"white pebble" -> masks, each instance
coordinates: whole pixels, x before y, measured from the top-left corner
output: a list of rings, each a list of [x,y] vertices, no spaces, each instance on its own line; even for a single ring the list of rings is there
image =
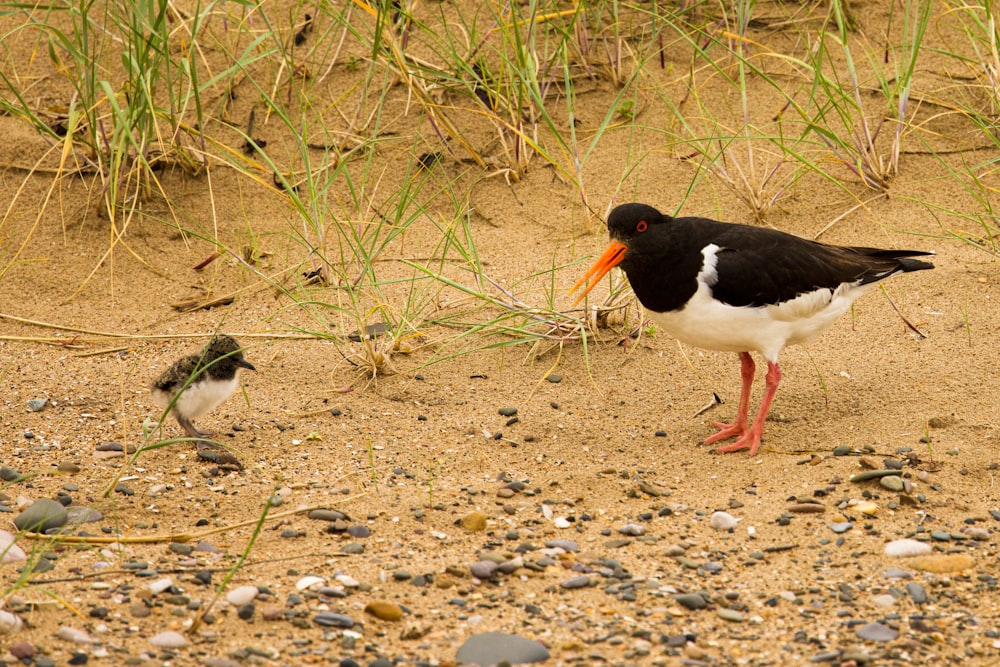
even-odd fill
[[[710,518],[710,526],[717,530],[730,530],[734,528],[741,519],[735,517],[726,512],[720,511],[715,511]]]
[[[884,552],[887,556],[900,557],[908,557],[929,554],[933,551],[930,544],[916,540],[907,538],[892,541],[885,545]]]
[[[227,601],[234,606],[241,606],[249,603],[253,601],[259,592],[257,586],[248,585],[235,588],[226,594]]]
[[[21,630],[23,624],[21,619],[17,615],[0,609],[0,635],[7,634],[12,634]]]
[[[167,577],[153,581],[147,584],[147,588],[152,594],[156,595],[169,589],[174,584],[171,578]]]
[[[66,626],[61,626],[57,632],[57,636],[62,639],[76,643],[83,644],[93,643],[94,641],[87,632],[74,628]]]
[[[26,560],[26,554],[15,542],[16,536],[9,532],[0,530],[0,563],[9,563],[18,562]]]
[[[875,604],[879,606],[888,608],[894,606],[896,602],[895,598],[889,594],[884,594],[875,596],[872,600]]]
[[[547,520],[551,520],[553,516],[553,512],[552,508],[548,505],[542,504],[542,511],[543,515]]]
[[[313,575],[309,575],[304,577],[303,577],[296,583],[296,587],[299,591],[303,591],[320,584],[323,584],[325,580],[321,577]]]
[[[568,528],[572,525],[566,517],[559,516],[554,519],[554,523],[555,527],[560,528]]]
[[[185,647],[188,643],[186,638],[180,633],[173,631],[166,631],[155,635],[149,639],[150,644],[159,648],[173,648],[173,649]]]
[[[338,574],[335,578],[337,582],[338,582],[345,587],[350,588],[358,587],[360,584],[357,580],[345,574]]]

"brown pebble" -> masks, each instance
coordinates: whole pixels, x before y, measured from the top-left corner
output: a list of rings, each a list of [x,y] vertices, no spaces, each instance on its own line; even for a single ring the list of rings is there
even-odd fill
[[[504,487],[497,490],[497,497],[505,499],[510,498],[515,495],[515,490],[508,488]]]
[[[29,642],[23,641],[11,644],[7,650],[12,655],[19,660],[26,661],[30,661],[34,656],[36,652],[35,646]]]
[[[487,518],[486,514],[480,511],[476,510],[464,516],[460,521],[461,527],[467,531],[472,532],[476,532],[484,530],[487,524]]]
[[[282,608],[274,605],[269,605],[261,608],[261,616],[263,620],[268,621],[281,620],[284,615]]]
[[[79,465],[73,462],[60,462],[57,467],[58,472],[75,473],[80,472],[81,468]]]
[[[959,553],[957,554],[933,554],[911,558],[906,564],[914,569],[939,574],[956,573],[970,569],[975,566],[975,560],[972,555]]]
[[[822,513],[826,509],[824,505],[817,503],[795,503],[786,507],[787,511],[794,513]]]
[[[380,600],[372,600],[364,608],[365,612],[382,620],[391,621],[399,621],[403,615],[403,611],[401,607],[391,602]]]
[[[133,617],[138,618],[145,618],[151,616],[151,609],[146,605],[141,603],[137,603],[130,606],[130,612]]]
[[[882,463],[873,457],[869,456],[861,456],[859,459],[859,463],[861,467],[871,470],[874,470],[883,468]]]

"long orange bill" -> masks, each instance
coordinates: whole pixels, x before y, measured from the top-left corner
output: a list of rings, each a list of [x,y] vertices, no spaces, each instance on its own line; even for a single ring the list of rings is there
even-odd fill
[[[612,240],[603,253],[581,279],[577,281],[571,289],[570,294],[585,285],[583,290],[571,306],[576,306],[610,270],[619,264],[624,258],[627,249],[626,245],[616,240]]]

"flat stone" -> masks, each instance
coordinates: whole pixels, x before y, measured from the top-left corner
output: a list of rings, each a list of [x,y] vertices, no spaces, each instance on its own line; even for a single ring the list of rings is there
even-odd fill
[[[873,622],[860,627],[856,632],[857,636],[867,641],[884,642],[892,641],[898,638],[899,634],[896,630],[877,622]]]
[[[19,530],[30,532],[44,533],[55,528],[59,528],[65,525],[69,518],[67,510],[57,501],[47,498],[40,498],[15,518],[14,523]]]
[[[538,641],[507,633],[497,632],[487,632],[471,636],[459,647],[454,660],[460,664],[490,667],[504,661],[512,665],[540,662],[548,659],[550,654],[547,648]]]

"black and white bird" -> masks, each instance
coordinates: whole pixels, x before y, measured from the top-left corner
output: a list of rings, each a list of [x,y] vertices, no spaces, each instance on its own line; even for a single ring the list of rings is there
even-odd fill
[[[781,377],[777,356],[786,345],[810,343],[827,330],[851,307],[852,303],[876,283],[897,274],[934,268],[931,263],[909,258],[934,254],[921,251],[832,246],[771,229],[721,222],[699,217],[670,217],[645,204],[632,203],[615,207],[606,222],[612,242],[570,292],[585,286],[574,306],[615,266],[622,267],[635,294],[656,325],[679,341],[704,349],[739,353],[742,364],[742,386],[736,418],[732,423],[714,423],[720,431],[705,440],[706,445],[736,436],[736,442],[715,450],[721,454],[746,449],[753,456],[760,446],[764,424]],[[756,367],[750,353],[759,352],[767,362],[766,389],[752,424],[749,420],[749,400]]]
[[[199,431],[194,425],[193,421],[214,409],[227,399],[239,385],[239,369],[257,370],[245,357],[241,347],[233,337],[219,334],[213,337],[200,353],[186,356],[173,363],[153,384],[151,391],[153,400],[159,407],[166,408],[172,404],[171,412],[189,437],[197,440],[199,450],[212,446],[205,438],[211,437],[212,433]]]

